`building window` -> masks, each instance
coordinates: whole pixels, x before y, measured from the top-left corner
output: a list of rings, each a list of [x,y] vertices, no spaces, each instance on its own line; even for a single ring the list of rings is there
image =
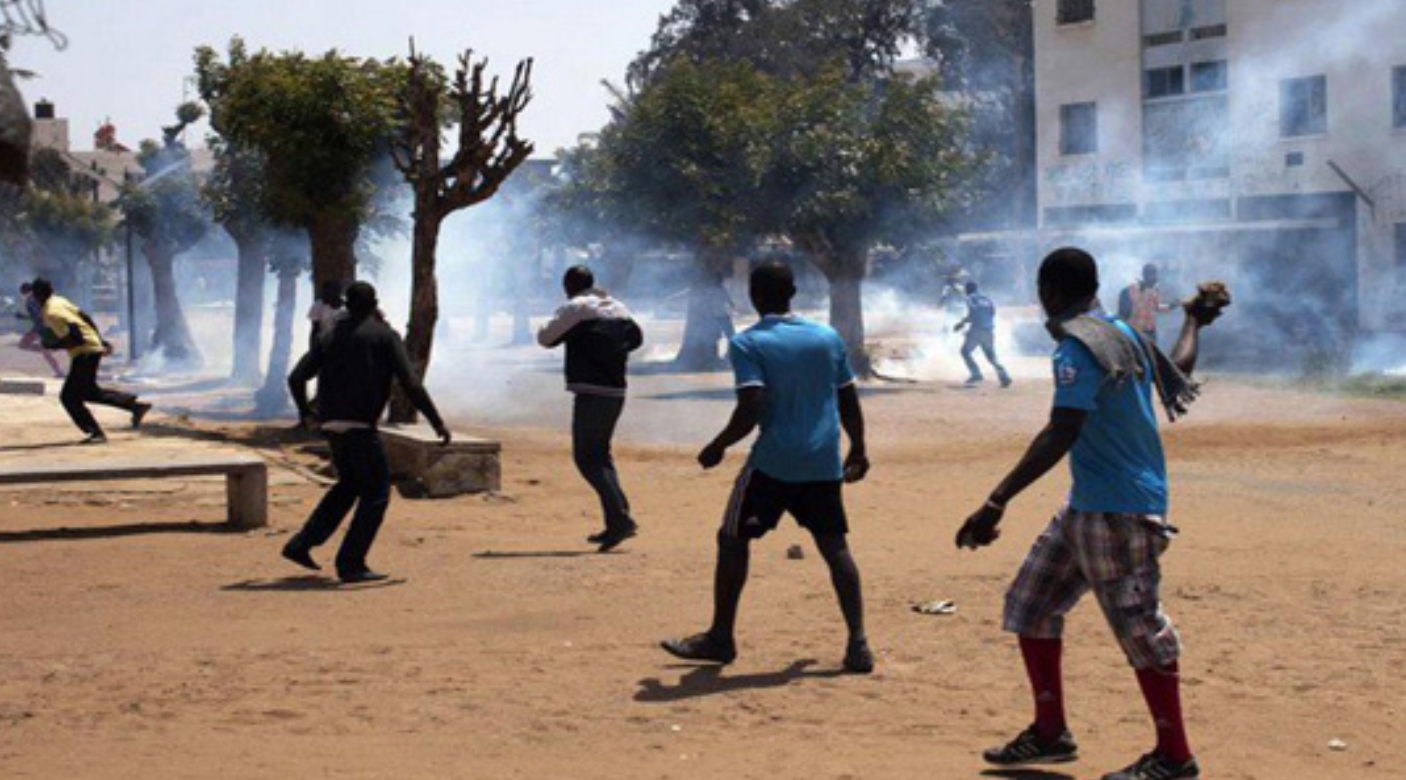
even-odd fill
[[[1145,35],[1144,39],[1144,46],[1147,48],[1179,44],[1183,42],[1183,33],[1179,30],[1175,31]]]
[[[1191,40],[1204,40],[1214,38],[1226,37],[1228,33],[1228,28],[1226,24],[1216,24],[1192,29],[1190,34]]]
[[[1172,181],[1227,178],[1230,172],[1229,137],[1229,104],[1226,95],[1206,95],[1171,101],[1150,102],[1144,106],[1143,125],[1144,176],[1150,181]]]
[[[1068,25],[1092,22],[1095,17],[1095,0],[1058,0],[1057,15],[1057,25]]]
[[[1327,87],[1325,75],[1281,81],[1281,137],[1293,137],[1325,134],[1328,128]]]
[[[1146,99],[1154,99],[1185,94],[1185,71],[1180,65],[1175,67],[1159,68],[1148,70],[1145,75],[1145,89]]]
[[[1060,147],[1062,155],[1073,155],[1092,154],[1098,152],[1097,103],[1081,103],[1061,106],[1060,113],[1061,126]]]
[[[1393,74],[1393,126],[1397,128],[1406,128],[1406,66],[1395,68]]]
[[[1191,65],[1191,91],[1196,93],[1225,91],[1228,86],[1228,66],[1226,61],[1199,62]]]

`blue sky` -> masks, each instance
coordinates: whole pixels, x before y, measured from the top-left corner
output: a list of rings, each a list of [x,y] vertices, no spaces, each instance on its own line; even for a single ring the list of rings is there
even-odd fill
[[[405,54],[412,35],[420,48],[449,63],[466,46],[491,59],[493,69],[507,76],[519,58],[535,57],[535,101],[523,126],[543,154],[572,143],[578,134],[596,129],[606,120],[607,93],[599,86],[602,79],[621,82],[626,64],[647,44],[660,15],[673,5],[670,0],[306,0],[44,0],[51,23],[69,38],[69,48],[58,52],[43,38],[19,39],[9,57],[13,67],[36,71],[39,77],[19,85],[29,101],[48,97],[71,122],[74,148],[90,149],[92,132],[107,117],[117,125],[120,140],[130,145],[158,134],[160,125],[170,123],[174,107],[191,88],[183,82],[192,71],[192,51],[200,43],[222,48],[232,35],[242,35],[251,46],[321,52],[335,48],[354,55],[384,57]]]

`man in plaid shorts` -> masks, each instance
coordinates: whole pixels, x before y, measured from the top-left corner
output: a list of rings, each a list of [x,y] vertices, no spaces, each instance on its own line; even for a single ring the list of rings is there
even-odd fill
[[[1197,391],[1188,378],[1196,362],[1200,329],[1219,317],[1220,307],[1188,303],[1186,323],[1170,359],[1123,322],[1102,314],[1097,302],[1098,276],[1094,259],[1080,249],[1060,249],[1045,258],[1039,272],[1039,295],[1058,345],[1054,353],[1055,399],[1049,424],[1035,439],[1023,459],[957,533],[958,547],[979,548],[995,541],[1006,505],[1070,454],[1074,482],[1069,500],[1036,541],[1006,596],[1003,628],[1017,635],[1035,699],[1035,723],[1007,744],[985,751],[984,759],[1001,766],[1074,761],[1078,748],[1066,724],[1062,695],[1061,638],[1064,616],[1091,590],[1135,673],[1157,729],[1156,749],[1104,780],[1179,780],[1199,777],[1199,767],[1187,743],[1180,703],[1178,670],[1179,638],[1159,602],[1160,560],[1176,530],[1166,522],[1168,490],[1164,455],[1155,418],[1154,388],[1171,416],[1183,411]]]

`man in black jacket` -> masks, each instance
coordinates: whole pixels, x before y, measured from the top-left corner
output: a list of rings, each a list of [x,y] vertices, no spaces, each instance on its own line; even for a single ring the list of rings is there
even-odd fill
[[[574,266],[565,273],[563,284],[568,300],[538,332],[539,343],[547,349],[566,344],[566,389],[575,395],[573,414],[573,455],[579,471],[600,497],[605,519],[605,530],[587,538],[590,543],[598,544],[600,552],[607,552],[637,534],[638,527],[631,515],[629,502],[621,487],[611,452],[611,441],[624,406],[626,394],[626,370],[629,353],[642,346],[642,333],[625,306],[597,288],[591,270],[584,266]]]
[[[289,376],[289,386],[305,426],[319,425],[329,442],[338,481],[323,498],[303,528],[288,541],[282,553],[285,558],[314,571],[321,568],[311,557],[310,550],[326,542],[355,504],[356,512],[336,558],[337,577],[345,583],[368,582],[387,578],[369,568],[365,559],[383,520],[390,501],[390,471],[377,426],[387,406],[393,379],[398,381],[416,407],[432,425],[444,445],[452,438],[433,402],[414,373],[400,336],[385,323],[378,311],[376,291],[369,283],[355,282],[346,290],[347,317],[339,320],[328,338],[314,340],[311,350]],[[317,418],[307,399],[307,382],[318,376]]]

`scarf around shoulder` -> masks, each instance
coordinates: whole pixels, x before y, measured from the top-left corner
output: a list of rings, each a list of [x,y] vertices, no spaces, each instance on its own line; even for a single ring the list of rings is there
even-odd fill
[[[1090,311],[1069,318],[1051,320],[1047,327],[1054,339],[1072,338],[1087,347],[1108,376],[1108,381],[1119,384],[1134,376],[1139,381],[1145,379],[1149,363],[1160,400],[1171,422],[1186,414],[1190,406],[1200,394],[1200,384],[1187,377],[1159,347],[1144,335],[1135,331],[1135,339],[1131,339],[1113,322]]]

